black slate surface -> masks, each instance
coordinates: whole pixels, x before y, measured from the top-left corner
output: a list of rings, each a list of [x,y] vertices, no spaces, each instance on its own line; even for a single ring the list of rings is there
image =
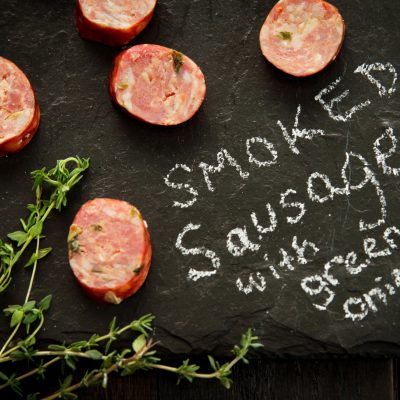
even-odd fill
[[[322,73],[305,79],[296,79],[279,72],[262,57],[258,41],[259,30],[274,1],[159,1],[152,23],[133,43],[156,43],[180,50],[198,62],[206,77],[207,97],[197,116],[183,125],[169,128],[153,127],[130,118],[112,106],[107,91],[108,74],[117,49],[81,40],[74,28],[72,1],[44,1],[2,0],[0,6],[0,54],[14,61],[26,72],[36,91],[42,111],[41,130],[29,146],[18,155],[0,159],[0,237],[17,228],[17,221],[32,198],[29,171],[53,164],[58,159],[76,154],[91,158],[92,167],[81,185],[75,190],[65,211],[52,217],[47,226],[47,243],[56,249],[41,265],[33,295],[36,299],[53,292],[54,302],[41,338],[56,340],[74,340],[104,330],[115,314],[121,324],[149,311],[157,315],[156,334],[166,349],[174,353],[225,353],[247,327],[253,327],[266,346],[261,355],[283,354],[300,355],[355,352],[398,353],[400,308],[398,302],[400,280],[392,272],[399,268],[400,240],[393,228],[384,241],[383,235],[390,226],[399,229],[397,168],[400,164],[397,149],[386,160],[386,170],[378,163],[373,143],[390,128],[398,135],[399,88],[393,72],[400,68],[399,1],[339,0],[332,2],[340,9],[347,26],[346,40],[338,59]],[[93,197],[114,197],[130,201],[143,212],[152,236],[154,255],[149,279],[139,293],[119,306],[93,304],[78,287],[67,264],[66,231],[80,205]],[[372,253],[368,266],[352,276],[344,263],[333,266],[328,277],[323,266],[334,257],[357,253],[358,265],[366,260],[368,247]],[[2,304],[21,303],[29,276],[20,267],[8,292],[2,295]],[[298,155],[290,149],[277,120],[291,133],[299,104],[301,108],[297,134],[311,136],[309,129],[324,130],[324,135],[297,139]],[[246,230],[253,249],[245,249],[240,257],[228,252],[227,236],[238,229]],[[195,203],[187,208],[175,207],[173,202],[188,203],[194,195],[167,185],[164,179],[176,164],[187,166],[172,173],[169,181],[189,185],[198,192]],[[328,199],[321,204],[307,191],[307,179],[315,172],[327,175],[333,187],[330,191],[316,179],[314,192]],[[331,116],[314,97],[342,77],[335,90],[323,96],[327,104],[348,89],[348,96],[332,104]],[[267,202],[276,213],[277,225],[273,232],[257,233],[250,214],[255,213],[261,226],[268,227]],[[286,219],[298,215],[299,208],[280,206],[281,194],[294,189],[286,201],[304,203],[306,213],[296,225]],[[214,275],[193,281],[187,278],[190,268],[213,272],[211,257],[218,257],[221,264]],[[217,154],[221,151],[227,166],[211,175],[207,186],[200,163],[217,166]],[[320,249],[316,254],[307,247],[303,260],[292,244],[295,235],[300,245],[306,239]],[[381,220],[380,189],[386,201],[386,214],[378,227],[360,231],[360,219],[369,225]],[[265,162],[273,158],[261,141],[266,139],[277,152],[276,164],[260,166],[253,159]],[[353,72],[362,65],[382,64],[384,71],[371,71],[371,80],[365,74]],[[190,256],[176,247],[177,237],[187,227],[193,228],[181,239]],[[347,110],[369,100],[369,104],[342,122]],[[291,266],[280,266],[282,249],[294,258]],[[256,283],[249,294],[239,290],[238,278],[246,289],[251,275]],[[343,308],[351,297],[355,303],[348,307],[352,314],[363,312],[354,322]],[[387,153],[393,144],[387,137],[380,140],[378,148]],[[315,281],[306,292],[300,283],[311,276]],[[229,161],[241,166],[242,178],[235,167],[229,166]],[[374,174],[365,182],[366,168]],[[245,151],[248,139],[253,158]],[[347,152],[350,160],[342,177]],[[365,186],[357,192],[354,187],[364,181]],[[364,157],[367,168],[355,154]],[[241,244],[235,236],[232,245]],[[321,309],[333,295],[325,310]]]

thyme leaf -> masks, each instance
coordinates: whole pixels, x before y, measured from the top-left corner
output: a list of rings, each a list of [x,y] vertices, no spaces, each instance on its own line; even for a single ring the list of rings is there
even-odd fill
[[[280,31],[282,32],[278,32],[280,33],[276,35],[279,39],[284,40],[288,40],[289,42],[292,38],[292,33],[287,31]]]
[[[176,73],[180,73],[179,72],[181,68],[184,63],[183,58],[183,54],[177,51],[173,50],[172,51],[172,55],[174,67]]]

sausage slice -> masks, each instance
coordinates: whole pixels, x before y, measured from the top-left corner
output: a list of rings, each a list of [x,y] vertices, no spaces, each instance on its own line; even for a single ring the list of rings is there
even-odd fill
[[[138,210],[132,205],[124,201],[104,198],[97,198],[86,203],[80,208],[69,230],[68,243],[69,262],[76,279],[90,297],[103,302],[118,304],[124,299],[135,293],[143,284],[147,276],[150,265],[152,252],[150,238],[146,224]]]
[[[28,79],[22,71],[12,62],[0,56],[0,155],[6,155],[16,153],[27,145],[37,131],[40,119],[40,110],[31,85]]]
[[[83,38],[113,46],[120,46],[128,43],[144,29],[150,21],[153,16],[156,0],[76,0],[76,22],[77,30]]]
[[[314,74],[322,70],[335,59],[339,52],[343,42],[345,33],[345,27],[344,22],[337,8],[322,0],[281,0],[272,9],[262,27],[260,34],[260,43],[263,54],[271,63],[284,72],[295,76],[302,77]]]
[[[206,90],[204,75],[200,69],[190,58],[172,49],[152,44],[145,44],[131,47],[117,56],[111,73],[109,87],[111,98],[121,107],[131,115],[148,123],[160,125],[176,125],[184,122],[191,118],[200,107],[204,99]]]

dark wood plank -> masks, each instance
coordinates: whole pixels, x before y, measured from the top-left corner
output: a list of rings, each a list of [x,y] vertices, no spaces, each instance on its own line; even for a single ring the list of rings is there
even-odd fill
[[[92,399],[105,400],[157,400],[158,398],[157,377],[155,373],[140,371],[135,374],[135,375],[123,377],[113,377],[110,382],[106,390],[100,387],[91,388],[80,392],[80,400],[94,400]]]
[[[400,399],[399,386],[399,381],[400,375],[399,377],[400,371],[400,364],[399,366],[400,360],[398,359],[394,359],[393,362],[393,384],[394,398],[395,400],[399,400]]]
[[[226,390],[217,382],[213,381],[197,380],[192,383],[184,382],[177,386],[176,376],[165,372],[151,371],[147,372],[141,371],[132,376],[123,377],[111,376],[108,387],[105,391],[100,387],[95,387],[77,392],[81,400],[192,400],[345,400],[391,400],[400,399],[397,387],[399,376],[398,360],[378,359],[348,359],[346,360],[253,360],[248,366],[240,365],[233,371],[233,378],[234,382],[230,390]],[[56,368],[49,377],[49,381],[40,384],[43,393],[48,393],[56,388],[59,372]],[[1,393],[0,398],[9,400],[21,398],[10,393]],[[35,392],[35,384],[32,380],[28,386],[27,391]]]
[[[364,360],[290,360],[254,361],[248,366],[241,366],[235,370],[233,375],[234,384],[228,392],[215,382],[196,381],[192,385],[184,383],[177,387],[176,378],[164,373],[158,373],[158,399],[193,400],[213,399],[230,400],[260,400],[264,399],[273,400],[394,400],[393,375],[393,360]]]

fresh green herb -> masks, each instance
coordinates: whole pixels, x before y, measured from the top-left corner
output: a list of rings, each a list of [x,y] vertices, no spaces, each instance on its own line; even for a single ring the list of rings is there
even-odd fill
[[[277,36],[278,38],[282,40],[286,40],[290,41],[292,38],[292,33],[287,31],[281,31]]]
[[[174,68],[177,74],[180,70],[184,62],[183,61],[183,54],[177,51],[173,50],[172,51],[172,55],[174,67]]]
[[[139,214],[138,210],[134,207],[131,207],[130,211],[130,215],[133,217],[137,217]]]
[[[12,279],[12,270],[33,241],[35,242],[35,250],[24,267],[31,267],[31,276],[24,303],[20,305],[10,305],[4,309],[5,316],[10,319],[10,326],[12,330],[8,338],[0,348],[0,363],[10,360],[31,359],[35,352],[32,347],[36,342],[36,336],[44,324],[44,312],[50,309],[51,295],[47,296],[38,303],[30,298],[39,259],[43,258],[51,252],[51,247],[40,248],[40,241],[44,238],[43,231],[44,224],[51,211],[55,209],[59,210],[66,205],[67,200],[66,196],[70,189],[81,180],[83,173],[89,166],[89,160],[81,159],[77,157],[71,157],[58,161],[55,167],[47,172],[45,168],[32,172],[34,183],[33,187],[36,197],[35,203],[27,206],[30,215],[26,220],[20,219],[22,230],[10,233],[6,236],[14,243],[0,242],[0,292],[5,291]],[[4,380],[4,373],[1,377],[17,394],[21,391],[18,380],[13,375]],[[24,325],[26,332],[26,337],[15,344],[14,339]],[[43,198],[42,193],[51,189],[47,198]],[[40,367],[36,373],[41,374]]]
[[[72,253],[79,254],[81,253],[81,250],[79,244],[78,237],[76,237],[74,238],[68,242],[69,249]]]
[[[100,232],[104,229],[103,228],[100,224],[93,224],[92,223],[91,228],[94,230],[98,232]]]
[[[68,248],[71,253],[80,254],[82,250],[80,246],[78,238],[81,233],[82,233],[82,229],[74,224],[72,225],[71,225],[67,241],[68,245]]]
[[[60,398],[72,398],[64,395],[71,394],[80,388],[100,384],[106,388],[109,375],[113,373],[118,373],[123,376],[130,375],[139,370],[159,369],[177,374],[178,384],[183,378],[191,382],[196,378],[219,380],[224,387],[229,388],[232,382],[231,377],[232,368],[240,361],[248,363],[246,356],[250,349],[255,349],[262,346],[249,329],[242,337],[240,344],[233,348],[234,357],[229,363],[221,364],[212,357],[208,356],[212,371],[207,373],[199,373],[199,365],[193,364],[187,359],[179,366],[174,367],[162,364],[153,347],[157,344],[148,336],[152,331],[153,316],[149,314],[142,317],[121,328],[117,328],[115,318],[110,325],[108,333],[102,336],[94,335],[86,341],[75,342],[70,345],[50,345],[47,350],[26,350],[12,353],[7,359],[11,360],[34,359],[38,358],[42,360],[40,366],[22,375],[7,377],[4,373],[0,378],[5,382],[0,386],[0,390],[10,386],[22,393],[21,381],[33,375],[38,374],[40,369],[43,374],[49,366],[57,362],[63,362],[71,370],[75,372],[79,359],[89,359],[99,364],[95,368],[85,373],[83,377],[74,383],[72,375],[68,375],[60,384],[59,390],[43,399],[48,400]],[[120,350],[111,349],[111,345],[128,331],[135,333],[130,346]],[[49,358],[47,362],[42,361]]]
[[[136,277],[137,276],[138,276],[142,270],[143,269],[143,265],[142,265],[133,271]]]
[[[44,223],[53,209],[60,210],[67,204],[67,193],[83,178],[83,173],[89,166],[89,160],[76,157],[70,157],[66,159],[58,161],[55,167],[48,171],[44,168],[31,173],[34,179],[33,189],[36,195],[36,202],[28,205],[29,216],[26,220],[20,219],[22,229],[7,235],[13,243],[7,243],[0,240],[0,292],[4,291],[9,285],[12,279],[12,271],[15,265],[20,259],[32,241],[36,241],[36,248],[26,266],[33,266],[32,280],[36,271],[37,261],[47,255],[52,248],[40,249],[40,240],[44,238],[42,232]],[[42,195],[45,189],[50,189],[50,193],[47,198],[43,198]]]
[[[127,89],[129,86],[127,83],[120,83],[117,85],[118,89],[123,90]]]

